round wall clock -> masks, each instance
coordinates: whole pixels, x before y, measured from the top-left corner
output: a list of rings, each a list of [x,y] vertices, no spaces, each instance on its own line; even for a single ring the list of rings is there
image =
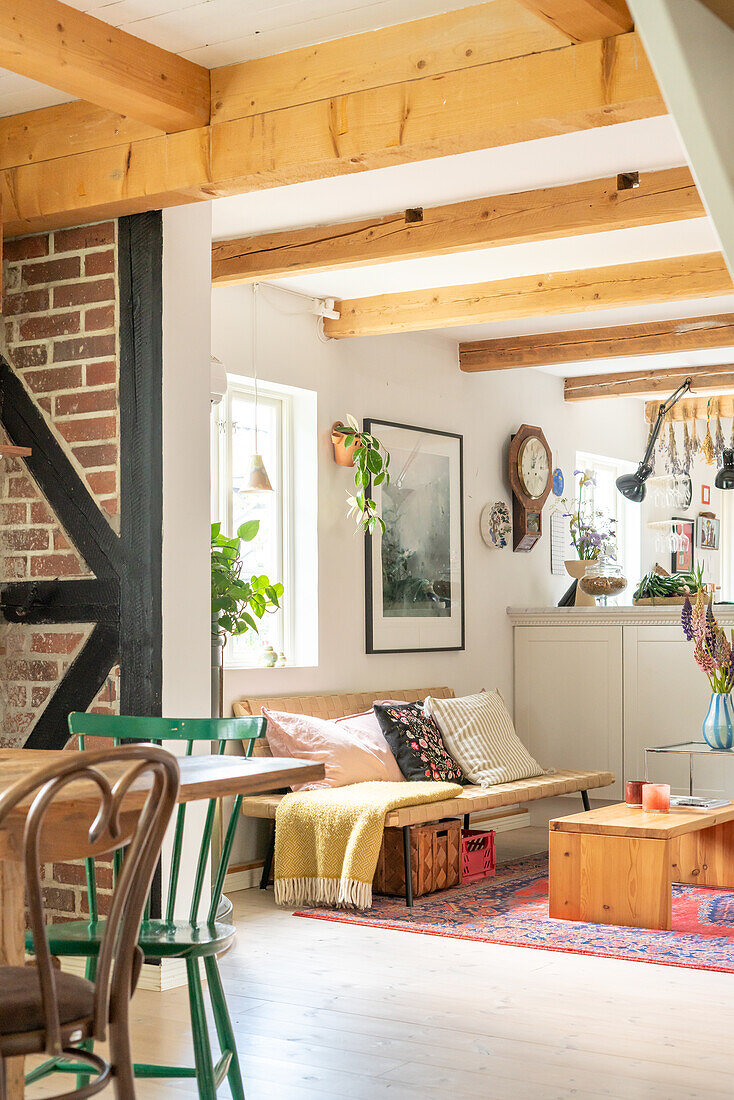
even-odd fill
[[[518,451],[517,466],[520,483],[527,496],[533,500],[537,500],[541,498],[548,485],[550,476],[550,468],[549,455],[545,444],[538,435],[529,435],[521,443]]]
[[[541,429],[535,426],[523,424],[511,440],[508,456],[508,477],[513,495],[513,551],[528,552],[540,538],[542,533],[541,516],[543,506],[551,490],[552,457],[550,448]]]
[[[480,531],[485,544],[491,548],[504,548],[508,543],[508,537],[511,531],[512,527],[508,506],[502,500],[491,504],[484,505],[480,517]]]

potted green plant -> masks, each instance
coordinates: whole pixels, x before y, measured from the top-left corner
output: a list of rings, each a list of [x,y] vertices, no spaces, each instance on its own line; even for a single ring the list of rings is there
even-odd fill
[[[217,523],[211,525],[211,605],[212,627],[212,704],[215,715],[222,715],[222,667],[223,649],[229,636],[239,636],[250,630],[258,631],[258,622],[267,613],[273,613],[279,608],[284,586],[279,582],[272,583],[266,575],[254,575],[247,579],[242,577],[243,563],[240,552],[241,542],[251,542],[259,532],[260,520],[250,520],[240,526],[236,537],[230,538],[221,533],[221,524]]]
[[[332,439],[334,443],[335,459],[339,465],[352,465],[354,470],[355,493],[347,498],[349,508],[348,517],[354,516],[357,527],[371,534],[378,525],[384,534],[385,525],[381,517],[377,514],[375,501],[369,495],[370,485],[390,484],[389,470],[390,456],[377,437],[360,429],[355,418],[347,413],[347,425],[337,421],[332,430]]]

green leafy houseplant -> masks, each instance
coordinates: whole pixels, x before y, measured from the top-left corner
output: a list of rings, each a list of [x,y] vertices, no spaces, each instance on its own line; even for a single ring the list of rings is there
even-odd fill
[[[258,622],[267,613],[274,613],[278,608],[285,587],[279,582],[272,584],[266,575],[254,575],[247,579],[242,578],[243,562],[240,555],[240,543],[252,541],[258,533],[260,523],[255,519],[241,525],[235,538],[229,538],[221,533],[221,524],[217,523],[211,525],[211,590],[212,630],[226,639],[227,635],[237,636],[252,630],[258,633]]]
[[[347,424],[337,424],[337,430],[344,433],[344,445],[347,449],[356,444],[353,454],[355,493],[346,499],[349,506],[348,517],[354,516],[357,527],[371,534],[378,525],[384,534],[385,530],[384,520],[377,514],[375,501],[369,495],[370,482],[374,485],[389,484],[390,476],[388,471],[390,455],[375,436],[360,430],[355,418],[347,413]]]

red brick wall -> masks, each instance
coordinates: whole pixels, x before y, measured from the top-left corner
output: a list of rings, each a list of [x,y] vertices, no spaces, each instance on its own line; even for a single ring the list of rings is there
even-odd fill
[[[4,289],[2,351],[48,420],[52,430],[114,529],[119,529],[118,295],[116,221],[6,241],[3,270]],[[0,746],[21,746],[66,669],[91,632],[90,624],[38,627],[0,623]],[[20,459],[0,459],[0,581],[88,577],[89,572]],[[44,867],[44,886],[50,918],[61,919],[85,914],[83,867],[63,864]],[[115,670],[99,694],[93,709],[113,711],[117,708],[119,671]],[[107,886],[108,870],[100,877],[100,885]]]

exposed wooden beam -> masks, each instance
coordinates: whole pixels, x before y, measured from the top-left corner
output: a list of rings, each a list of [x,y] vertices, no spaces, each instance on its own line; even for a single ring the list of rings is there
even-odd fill
[[[561,332],[552,332],[500,339],[461,343],[459,348],[460,368],[467,372],[538,366],[631,356],[648,355],[734,346],[734,313],[709,316],[685,317],[647,323]]]
[[[494,1],[298,49],[272,57],[260,58],[212,70],[212,122],[221,122],[256,115],[381,86],[415,80],[566,46],[568,36],[535,18],[513,0]]]
[[[693,390],[710,390],[716,392],[734,388],[734,364],[717,366],[693,367],[679,367],[664,369],[567,378],[564,383],[564,400],[573,401],[631,396],[657,396],[664,398],[687,378],[693,378]]]
[[[520,0],[524,7],[533,12],[548,24],[560,31],[574,42],[581,42],[618,35],[630,31],[634,24],[625,0]]]
[[[556,49],[360,91],[167,136],[149,137],[64,156],[61,133],[56,158],[20,164],[0,173],[0,193],[5,203],[7,236],[169,205],[474,150],[663,114],[666,109],[634,33],[607,40]],[[270,59],[277,73],[282,58]]]
[[[160,130],[171,132],[207,125],[210,117],[210,92],[209,71],[201,66],[133,36],[58,0],[33,0],[24,4],[13,0],[0,0],[0,67],[26,76],[113,111],[121,112]]]
[[[716,252],[707,254],[582,270],[520,277],[491,282],[439,288],[343,301],[338,304],[340,319],[324,320],[325,335],[336,339],[503,321],[546,315],[554,315],[686,299],[714,297],[730,293],[734,288],[722,256]]]
[[[617,191],[616,177],[521,193],[495,196],[417,211],[405,211],[382,217],[214,242],[212,250],[212,281],[215,286],[268,279],[297,271],[313,273],[371,264],[455,253],[464,251],[700,217],[706,215],[687,167],[643,174],[638,188]]]

